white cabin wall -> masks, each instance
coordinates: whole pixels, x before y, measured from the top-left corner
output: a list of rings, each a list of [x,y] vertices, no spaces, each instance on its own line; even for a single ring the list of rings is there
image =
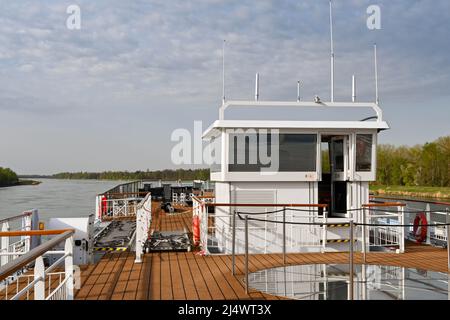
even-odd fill
[[[278,204],[316,204],[318,201],[318,182],[234,182],[230,183],[216,182],[216,203],[255,203]],[[282,224],[272,224],[268,225],[262,222],[258,222],[258,228],[253,228],[249,234],[250,248],[250,252],[282,252]],[[242,207],[238,208],[222,207],[216,207],[216,215],[215,222],[217,243],[225,253],[231,253],[232,243],[232,218],[233,210],[244,212],[261,212],[274,210],[274,207]],[[297,226],[287,225],[287,252],[319,251],[319,247],[314,249],[299,245],[305,240],[305,233],[303,230],[304,226]],[[244,253],[244,222],[236,217],[236,224],[237,228],[236,237],[236,253]],[[287,220],[296,219],[293,215],[307,215],[310,213],[304,212],[287,212]],[[272,215],[267,215],[268,220],[275,217]],[[282,215],[279,212],[278,218]]]
[[[348,198],[347,196],[348,209],[357,209],[362,208],[363,205],[369,203],[369,182],[365,181],[360,182],[357,181],[353,182],[348,182]],[[362,211],[354,211],[352,212],[355,222],[362,222]],[[349,219],[353,216],[349,215]]]

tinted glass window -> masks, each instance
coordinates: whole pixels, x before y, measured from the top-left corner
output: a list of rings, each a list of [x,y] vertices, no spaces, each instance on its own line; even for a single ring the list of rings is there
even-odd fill
[[[278,138],[279,142],[278,146],[279,172],[307,172],[316,171],[316,162],[317,150],[316,145],[317,139],[317,135],[313,134],[285,134],[273,135],[267,134],[261,135],[257,133],[255,134],[230,134],[229,172],[254,172],[261,171],[262,168],[270,168],[272,163],[267,163],[267,159],[261,159],[261,155],[265,155],[273,160],[277,157],[272,157],[272,152],[276,152],[276,148],[272,146],[272,138]]]
[[[372,152],[372,148],[373,138],[371,134],[356,134],[356,171],[365,172],[371,172]]]

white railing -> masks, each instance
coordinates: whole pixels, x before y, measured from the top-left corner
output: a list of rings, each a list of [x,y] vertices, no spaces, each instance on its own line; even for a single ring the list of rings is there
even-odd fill
[[[40,239],[33,239],[29,236],[22,236],[20,237],[0,237],[0,267],[12,261],[28,251],[38,244]],[[19,215],[0,220],[0,232],[19,231],[29,231],[38,229],[38,210],[32,210],[30,211],[26,211]]]
[[[135,250],[136,254],[135,263],[141,263],[145,244],[148,239],[151,222],[152,216],[152,200],[151,195],[152,194],[148,193],[145,198],[141,201],[137,207],[136,221],[135,244]]]
[[[425,222],[431,226],[425,226],[426,232],[426,237],[422,243],[443,246],[448,246],[447,231],[445,225],[439,227],[439,223],[440,224],[450,223],[450,213],[447,207],[447,210],[434,211],[430,210],[430,206],[431,205],[427,204],[425,210],[416,208],[408,207],[408,205],[405,209],[405,223],[411,225],[405,231],[405,236],[407,239],[415,241],[414,229],[415,219],[420,215],[425,216]]]
[[[108,217],[113,219],[123,217],[132,217],[136,215],[138,206],[143,199],[139,197],[121,198],[102,198],[106,196],[98,196],[96,201],[98,207],[99,216],[102,218]]]
[[[322,241],[324,229],[319,225],[303,225],[295,223],[323,223],[323,218],[319,214],[318,209],[310,205],[256,204],[210,204],[214,198],[204,197],[193,197],[193,219],[198,221],[200,228],[198,236],[194,227],[194,243],[197,239],[204,254],[212,254],[216,253],[229,254],[234,250],[238,253],[244,253],[244,224],[242,220],[236,217],[242,209],[242,215],[250,214],[254,218],[261,219],[251,221],[249,228],[249,235],[252,246],[251,251],[260,253],[281,252],[283,238],[281,234],[285,233],[286,250],[290,252],[309,251],[320,251],[322,247]],[[215,213],[209,213],[208,206],[215,206]],[[287,223],[284,227],[280,224],[283,220]]]
[[[405,205],[401,203],[388,203],[382,204],[363,205],[363,224],[368,224],[369,226],[361,225],[362,233],[363,252],[369,252],[371,248],[375,247],[380,248],[396,248],[397,252],[401,253],[405,252],[405,227],[400,227],[405,224],[405,218],[404,211]]]
[[[74,230],[54,230],[50,231],[41,231],[21,232],[30,236],[43,235],[57,235],[43,244],[22,255],[15,260],[8,263],[0,268],[0,296],[8,300],[17,300],[30,299],[32,291],[34,300],[72,300],[74,289],[73,241]],[[43,258],[51,255],[61,256],[55,262],[46,268]],[[56,275],[59,279],[58,286],[51,292],[52,280]],[[57,246],[64,241],[64,250],[57,251],[53,249]],[[29,271],[32,265],[33,271],[33,275],[19,275],[19,273]],[[64,266],[64,273],[54,271],[62,265]],[[0,236],[7,237],[7,232],[2,232]],[[15,287],[12,294],[10,288]],[[49,284],[46,291],[46,286],[47,280]],[[26,279],[26,283],[21,280]]]

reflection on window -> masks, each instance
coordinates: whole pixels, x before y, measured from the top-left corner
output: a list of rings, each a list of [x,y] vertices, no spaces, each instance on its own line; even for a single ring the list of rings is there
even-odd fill
[[[356,134],[356,171],[365,172],[371,172],[372,148],[373,138],[371,134]]]
[[[229,162],[229,172],[259,172],[263,168],[269,168],[271,163],[262,163],[260,156],[260,152],[264,152],[267,156],[271,156],[271,134],[247,133],[245,134],[230,134],[229,139],[230,139]]]
[[[344,170],[344,143],[342,139],[340,140],[336,140],[332,141],[333,145],[334,161],[334,171],[337,172],[343,172]]]
[[[317,140],[317,135],[313,134],[280,134],[279,148],[280,152],[279,162],[280,164],[279,172],[311,172],[316,171],[316,162],[317,148],[316,144]]]
[[[278,134],[280,135],[254,133],[256,134],[230,134],[229,166],[228,168],[230,172],[257,172],[264,168],[273,168],[272,163],[267,163],[267,160],[263,161],[260,156],[266,156],[272,160],[276,158],[274,154],[272,157],[272,151],[276,151],[272,143],[272,139],[278,139],[278,147],[279,151],[278,164],[279,162],[278,172],[312,172],[316,171],[317,141],[317,135],[313,134]]]

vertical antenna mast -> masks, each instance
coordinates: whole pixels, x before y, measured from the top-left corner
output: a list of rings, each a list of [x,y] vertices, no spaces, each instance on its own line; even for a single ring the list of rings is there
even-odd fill
[[[378,75],[377,58],[377,46],[375,42],[374,47],[374,59],[375,77],[375,92],[376,104],[379,105],[379,98],[378,81]]]
[[[222,88],[223,94],[222,98],[224,104],[226,99],[225,94],[225,46],[226,40],[223,40],[222,61],[222,75],[223,86]]]
[[[356,102],[356,78],[354,74],[352,77],[352,102]]]
[[[333,16],[332,7],[332,0],[329,1],[330,13],[330,37],[331,57],[331,67],[330,65],[331,71],[331,102],[334,102],[334,54],[333,35],[333,19],[332,14]]]
[[[256,73],[255,84],[255,101],[258,101],[259,99],[259,73]]]

